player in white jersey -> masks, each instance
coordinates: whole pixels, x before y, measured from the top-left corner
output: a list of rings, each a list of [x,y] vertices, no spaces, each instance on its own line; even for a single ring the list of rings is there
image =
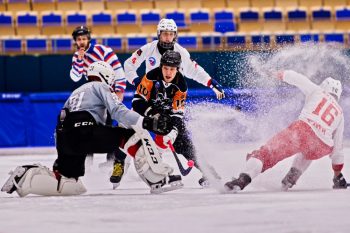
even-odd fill
[[[274,166],[279,162],[291,156],[296,155],[292,167],[285,177],[282,181],[282,188],[285,190],[294,186],[299,178],[308,167],[312,160],[316,160],[330,154],[334,176],[333,180],[334,184],[333,188],[347,188],[347,183],[341,172],[344,161],[344,157],[342,145],[343,141],[344,122],[344,118],[342,109],[338,103],[342,90],[341,82],[330,77],[326,78],[320,85],[316,85],[303,75],[287,69],[286,71],[277,73],[277,77],[287,83],[297,87],[305,94],[305,104],[297,120],[271,138],[265,145],[249,154],[248,154],[245,168],[238,178],[226,183],[225,188],[230,191],[235,191],[244,189],[256,176]]]
[[[53,166],[53,171],[46,167],[38,164],[19,166],[13,171],[1,190],[10,194],[16,191],[20,197],[32,194],[48,196],[67,195],[78,195],[84,193],[86,189],[80,178],[85,172],[84,162],[88,153],[107,153],[115,150],[120,147],[133,157],[136,170],[142,179],[151,189],[151,193],[159,193],[165,191],[170,191],[182,187],[181,176],[172,175],[173,169],[168,165],[163,163],[156,146],[147,130],[153,131],[154,133],[166,135],[172,130],[172,125],[169,117],[159,115],[155,117],[144,117],[129,109],[121,103],[111,87],[115,80],[115,75],[112,67],[106,62],[98,61],[90,65],[87,73],[89,82],[76,89],[67,100],[58,118],[55,134],[56,140],[57,158]],[[125,127],[113,127],[105,125],[107,110],[112,117]]]
[[[162,56],[166,50],[173,50],[180,53],[183,62],[181,64],[179,71],[186,77],[194,80],[205,86],[212,88],[219,100],[225,97],[224,91],[221,85],[216,80],[211,78],[207,72],[199,65],[195,61],[191,60],[189,52],[176,42],[178,32],[177,31],[177,26],[174,20],[170,19],[161,19],[157,27],[157,33],[158,39],[143,46],[132,54],[130,58],[125,61],[124,66],[126,77],[129,83],[138,86],[141,80],[137,73],[137,70],[144,61],[146,65],[146,73],[160,66],[161,55]]]

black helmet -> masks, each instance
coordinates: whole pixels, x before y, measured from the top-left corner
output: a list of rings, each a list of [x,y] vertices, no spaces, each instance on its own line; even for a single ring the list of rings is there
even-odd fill
[[[181,57],[180,53],[172,50],[168,50],[162,55],[160,63],[162,67],[163,64],[164,65],[172,67],[176,67],[179,68],[181,64]]]
[[[72,36],[74,40],[75,41],[77,37],[83,35],[87,35],[87,36],[90,41],[91,37],[91,33],[89,29],[85,26],[80,26],[76,28],[75,29],[72,34]]]

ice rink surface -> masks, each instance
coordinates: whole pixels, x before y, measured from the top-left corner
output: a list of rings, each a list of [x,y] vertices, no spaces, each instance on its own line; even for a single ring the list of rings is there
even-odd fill
[[[50,197],[28,196],[24,198],[19,198],[16,193],[11,195],[4,193],[0,193],[0,233],[32,233],[63,232],[150,232],[154,233],[161,232],[198,232],[202,233],[221,232],[318,233],[344,233],[349,232],[350,226],[349,216],[350,210],[350,190],[332,190],[332,178],[331,162],[328,156],[313,163],[293,189],[287,192],[280,191],[280,181],[286,173],[291,163],[291,159],[287,159],[273,168],[255,179],[251,185],[244,191],[236,194],[220,194],[216,188],[203,189],[196,183],[201,176],[197,170],[193,170],[189,175],[182,179],[185,185],[183,189],[158,195],[151,195],[148,188],[139,178],[132,165],[122,182],[121,186],[116,190],[112,190],[108,180],[108,171],[99,169],[97,165],[105,159],[105,155],[96,155],[92,167],[87,171],[83,180],[89,192],[81,196],[69,197]],[[244,164],[245,154],[259,145],[227,144],[221,144],[221,152],[212,157],[207,159],[217,170],[225,181],[238,174]],[[0,155],[0,180],[1,186],[8,177],[7,172],[19,165],[38,163],[51,167],[56,154],[36,155]],[[163,157],[169,164],[176,165],[170,154]],[[347,165],[342,173],[350,180],[350,171]],[[350,147],[345,148],[345,155],[350,154]],[[347,155],[345,165],[350,163]]]

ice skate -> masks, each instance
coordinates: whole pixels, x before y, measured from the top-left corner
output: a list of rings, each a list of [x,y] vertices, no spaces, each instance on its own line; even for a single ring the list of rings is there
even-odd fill
[[[198,181],[199,185],[203,187],[204,188],[210,187],[211,184],[210,183],[209,179],[205,176],[203,175]],[[213,178],[217,180],[221,180],[221,178],[214,168],[212,166],[208,166],[208,169],[210,173],[213,177]]]
[[[18,166],[14,171],[10,171],[9,174],[10,176],[1,189],[2,192],[6,192],[10,194],[14,192],[17,188],[17,184],[23,176],[28,169],[28,166]],[[32,165],[31,167],[33,167]]]
[[[169,175],[168,177],[168,181],[166,181],[166,179],[155,184],[152,184],[151,187],[151,194],[158,194],[175,190],[180,189],[184,186],[182,182],[181,181],[181,176],[179,175]]]
[[[117,160],[114,162],[113,171],[113,172],[110,178],[110,182],[113,184],[113,189],[115,189],[119,186],[124,173],[124,161]]]
[[[294,186],[301,175],[302,173],[299,169],[292,167],[287,174],[283,179],[281,182],[282,184],[282,190],[286,191]]]
[[[247,185],[251,183],[251,178],[248,174],[242,173],[241,173],[237,179],[233,179],[232,181],[226,183],[224,186],[226,190],[227,191],[231,192],[235,192],[243,190]]]

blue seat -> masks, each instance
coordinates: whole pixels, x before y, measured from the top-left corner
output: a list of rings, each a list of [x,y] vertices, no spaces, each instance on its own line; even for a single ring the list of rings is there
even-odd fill
[[[258,35],[251,35],[251,41],[253,45],[270,44],[271,40],[271,39],[270,35],[260,34],[256,34]]]
[[[279,44],[293,43],[295,42],[295,38],[293,34],[278,34],[280,35],[276,35],[275,38],[276,43]]]
[[[217,21],[219,22],[215,22],[214,27],[214,31],[217,32],[224,33],[228,32],[232,32],[236,31],[236,27],[234,22],[232,21]]]
[[[240,14],[240,21],[258,21],[259,19],[259,13],[256,11],[254,11],[250,9],[246,11],[241,11]]]
[[[114,50],[122,50],[123,46],[121,45],[123,45],[122,41],[122,37],[114,36],[109,36],[105,38],[102,38],[102,44],[103,44],[110,47]]]
[[[7,12],[0,12],[0,35],[14,35],[15,33],[14,27],[12,14]]]
[[[54,26],[62,25],[63,21],[63,15],[56,12],[50,12],[48,13],[43,13],[42,16],[42,26],[51,26],[56,25]]]
[[[160,22],[161,16],[160,18],[160,13],[159,13],[155,11],[148,11],[146,12],[141,12],[141,24],[144,25],[154,24],[158,24],[159,20]]]
[[[345,7],[341,9],[336,9],[335,14],[335,19],[338,21],[349,21],[350,19],[350,9],[347,7]]]
[[[27,38],[25,39],[26,49],[26,53],[44,53],[48,52],[47,39],[48,38]]]
[[[282,11],[278,11],[275,9],[273,9],[269,11],[265,11],[263,15],[264,19],[267,21],[272,21],[270,20],[277,21],[282,21]]]
[[[72,14],[68,14],[66,19],[67,25],[68,26],[85,25],[87,25],[87,15],[80,12],[76,12]]]
[[[72,50],[72,40],[70,36],[66,36],[68,37],[51,37],[51,51],[54,53],[62,53],[67,52]]]
[[[3,38],[2,47],[3,47],[3,51],[5,54],[8,53],[21,53],[23,51],[22,48],[22,39],[18,38]]]
[[[121,12],[116,14],[116,20],[117,24],[136,24],[136,22],[137,18],[136,13],[135,13],[131,11],[124,11],[126,12]]]
[[[230,46],[237,46],[242,47],[240,46],[245,46],[246,42],[246,37],[247,36],[243,35],[228,34],[226,35],[227,40],[227,44]]]
[[[232,21],[234,20],[234,16],[233,12],[228,11],[224,10],[218,10],[220,11],[215,11],[214,14],[214,20],[217,21]]]
[[[198,36],[187,34],[183,34],[178,37],[178,43],[182,46],[188,49],[196,49],[198,48],[197,37]]]
[[[185,21],[185,13],[186,12],[182,11],[174,10],[176,11],[168,12],[165,14],[165,18],[172,19],[175,21],[178,27],[178,28],[182,29],[187,28],[187,25]]]
[[[300,41],[301,42],[319,42],[319,34],[315,33],[303,33],[299,35]]]
[[[38,16],[37,12],[17,12],[17,35],[21,35],[19,36],[26,35],[40,35],[40,29],[38,23]]]
[[[223,35],[220,33],[204,33],[206,34],[201,34],[202,47],[205,49],[213,49],[217,48],[222,47],[223,43]]]
[[[209,23],[210,19],[209,11],[203,11],[200,9],[193,11],[190,12],[190,22],[193,23]]]
[[[98,12],[100,13],[96,13],[92,14],[91,20],[93,25],[112,25],[112,15],[110,13],[106,12]]]
[[[128,35],[127,38],[127,49],[130,50],[138,49],[140,47],[146,44],[147,44],[147,36],[139,35],[132,36]]]
[[[327,42],[333,42],[344,43],[344,34],[342,33],[325,33],[324,36],[324,41]]]
[[[312,12],[312,19],[315,20],[331,20],[331,11],[323,8],[318,9],[314,10]]]
[[[289,10],[287,13],[288,22],[289,21],[306,21],[307,19],[307,14],[306,10],[301,9],[297,8],[293,10]]]
[[[20,26],[24,26],[31,25],[36,26],[38,22],[38,18],[37,15],[34,15],[29,12],[28,12],[24,14],[21,14],[17,15],[17,25]]]

